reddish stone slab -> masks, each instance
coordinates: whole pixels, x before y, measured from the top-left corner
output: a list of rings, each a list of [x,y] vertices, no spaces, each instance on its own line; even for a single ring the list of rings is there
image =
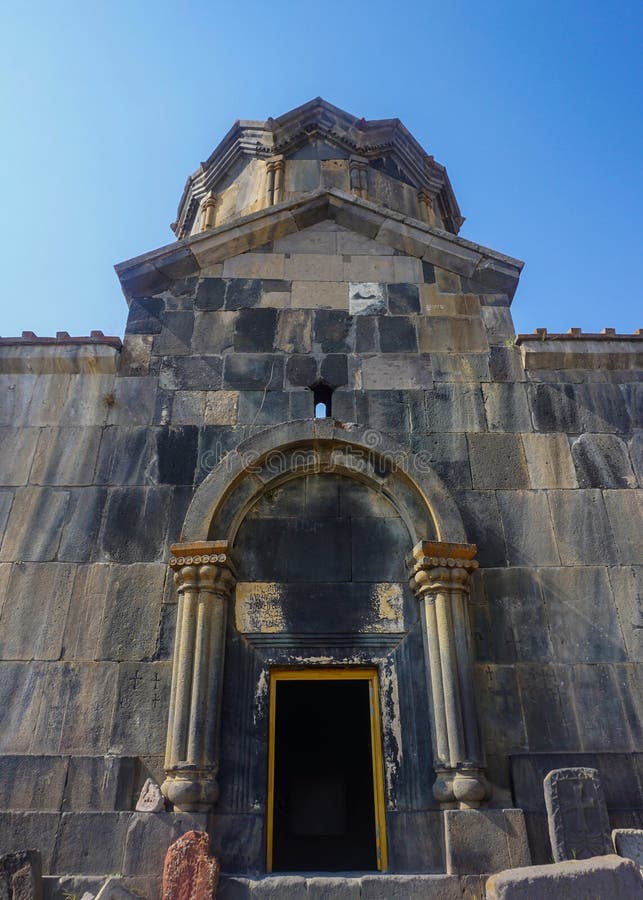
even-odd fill
[[[218,860],[210,855],[210,840],[207,832],[189,831],[172,844],[167,851],[164,864],[162,900],[213,900],[216,896],[220,868]]]

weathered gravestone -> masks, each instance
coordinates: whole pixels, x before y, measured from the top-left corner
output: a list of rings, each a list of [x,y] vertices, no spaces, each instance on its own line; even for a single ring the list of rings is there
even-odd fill
[[[40,852],[33,850],[16,852],[0,856],[0,900],[42,900],[42,869]]]
[[[164,799],[159,786],[152,778],[148,778],[145,782],[141,790],[135,809],[140,812],[162,812],[165,808]]]
[[[608,815],[598,771],[591,768],[576,767],[551,770],[544,779],[545,800],[548,816],[548,825],[553,857],[555,862],[588,858],[610,854],[612,850]]]
[[[218,860],[210,855],[210,840],[207,832],[189,831],[172,844],[167,851],[164,865],[163,878],[162,900],[212,900],[216,895],[220,867]]]
[[[639,866],[643,867],[643,829],[614,829],[612,833],[613,844],[617,854],[622,857],[628,858],[636,862]]]

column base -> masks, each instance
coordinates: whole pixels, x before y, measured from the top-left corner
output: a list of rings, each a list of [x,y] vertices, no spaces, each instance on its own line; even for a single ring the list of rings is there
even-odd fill
[[[175,809],[182,812],[208,812],[216,802],[219,796],[219,788],[215,771],[187,765],[166,770],[166,778],[161,787],[162,793]]]

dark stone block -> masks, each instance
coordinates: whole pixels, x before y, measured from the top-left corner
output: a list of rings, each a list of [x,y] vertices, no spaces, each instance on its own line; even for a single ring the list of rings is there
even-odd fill
[[[248,515],[248,519],[263,518],[273,518],[303,516],[306,504],[306,484],[307,478],[297,478],[278,487],[264,493],[254,506]],[[331,515],[338,515],[336,505]],[[327,481],[331,482],[333,479],[329,477]]]
[[[491,379],[497,382],[506,382],[523,381],[525,377],[521,354],[519,349],[510,348],[499,346],[492,346],[490,349],[489,366]]]
[[[228,452],[236,448],[245,436],[245,429],[241,427],[217,426],[205,426],[199,431],[198,462],[194,483],[199,484],[214,468]]]
[[[139,760],[133,757],[107,756],[72,756],[69,760],[69,771],[64,794],[63,811],[77,811],[81,810],[104,811],[132,810],[136,799],[135,794],[139,777]]]
[[[404,561],[411,549],[411,539],[404,523],[398,518],[372,518],[352,518],[351,523],[353,556],[352,561],[352,576],[354,581],[385,582],[402,582],[406,579]]]
[[[190,297],[196,293],[198,278],[197,276],[190,276],[188,277],[178,278],[173,281],[169,288],[169,292],[175,297]]]
[[[339,310],[323,310],[315,310],[314,320],[313,341],[320,345],[322,353],[351,352],[349,334],[353,318],[346,312]]]
[[[195,307],[202,310],[219,310],[223,307],[225,296],[227,282],[221,278],[205,278],[200,281],[196,292]]]
[[[230,354],[225,357],[224,380],[224,387],[241,390],[279,390],[283,387],[284,365],[284,360],[281,356],[265,354]]]
[[[548,496],[562,565],[594,565],[599,559],[603,565],[617,564],[619,560],[603,499],[600,491],[587,489],[575,491],[550,491]]]
[[[213,855],[225,861],[225,868],[228,873],[259,874],[265,872],[265,845],[264,826],[265,814],[261,813],[257,815],[225,815],[217,814],[211,817],[211,851]]]
[[[162,328],[160,317],[164,309],[164,304],[161,299],[141,297],[132,300],[129,310],[128,318],[125,330],[127,334],[157,334],[161,332]]]
[[[306,419],[314,417],[313,398],[313,393],[308,389],[303,391],[292,391],[288,393],[290,408],[290,420]]]
[[[122,872],[126,876],[153,876],[163,872],[164,861],[169,848],[177,839],[189,831],[204,831],[207,827],[207,814],[173,813],[163,812],[152,814],[141,812],[135,812],[130,817],[125,840]],[[199,892],[193,889],[189,896],[196,896]]]
[[[576,470],[579,487],[602,488],[627,488],[636,487],[636,480],[633,473],[625,443],[619,437],[609,434],[596,435],[584,434],[571,443],[571,451]]]
[[[396,284],[388,284],[387,288],[389,312],[394,315],[408,315],[420,313],[420,307],[419,290],[416,284],[408,283],[398,283]]]
[[[474,432],[486,430],[486,426],[483,401],[481,389],[477,384],[443,383],[436,386],[425,394],[426,402],[427,430],[431,432]]]
[[[262,281],[257,279],[235,279],[228,280],[226,293],[225,306],[226,310],[236,310],[258,306],[260,302],[262,293]]]
[[[235,323],[234,350],[238,352],[269,352],[273,350],[275,341],[275,333],[277,318],[277,310],[265,308],[255,309],[244,308],[238,312]]]
[[[288,280],[270,279],[264,279],[262,282],[262,288],[264,293],[267,294],[274,292],[282,293],[291,291],[292,282]]]
[[[331,582],[348,582],[351,578],[351,556],[350,523],[345,520],[325,518],[303,520],[283,518],[246,520],[242,526],[237,537],[237,547],[243,563],[243,577],[252,581],[300,582],[324,581]]]
[[[176,603],[164,603],[161,608],[161,614],[156,646],[152,659],[155,661],[164,661],[172,659],[175,639],[177,614],[177,607]]]
[[[292,355],[288,357],[286,364],[286,379],[289,384],[293,386],[309,387],[314,384],[317,378],[317,361],[312,355]]]
[[[80,489],[71,489],[66,514],[66,519],[57,556],[58,561],[88,562],[93,561],[98,558],[98,536],[101,524],[101,520],[107,492],[105,488],[84,487]]]
[[[156,436],[156,429],[140,426],[123,427],[119,426],[110,426],[103,429],[95,477],[96,484],[110,484],[115,486],[130,484],[146,484],[156,482],[158,476]]]
[[[611,432],[627,433],[631,425],[630,417],[623,396],[618,385],[603,383],[583,384],[559,384],[548,383],[528,385],[528,396],[531,403],[535,428],[540,431],[558,431],[574,433],[592,432],[596,433]]]
[[[556,661],[575,663],[581,662],[622,661],[626,658],[618,617],[605,567],[570,567],[550,567],[539,570],[538,577],[547,608],[551,638]]]
[[[164,358],[161,373],[161,382],[166,386],[175,390],[216,390],[221,388],[222,360],[220,356],[194,356],[184,357]]]
[[[504,433],[495,433],[491,434],[474,434],[466,436],[469,444],[472,475],[474,488],[481,490],[529,488],[528,472],[522,444],[519,435]]]
[[[482,581],[489,614],[490,631],[484,638],[493,661],[500,664],[512,664],[518,662],[547,662],[553,658],[543,597],[539,585],[538,574],[527,568],[482,570]]]
[[[238,412],[238,421],[240,425],[271,425],[289,421],[289,398],[287,393],[272,391],[243,391],[239,393]]]
[[[333,418],[341,422],[354,422],[356,417],[355,412],[355,396],[353,391],[338,390],[333,393],[331,403],[331,414]]]
[[[167,734],[167,722],[171,680],[171,662],[123,662],[118,667],[118,696],[112,726],[110,753],[133,755],[154,755],[163,753]]]
[[[416,462],[421,471],[425,468],[434,470],[450,489],[455,490],[471,489],[471,477],[466,439],[465,434],[451,433],[411,434],[412,448],[416,456]]]
[[[73,873],[77,874],[102,875],[120,871],[124,844],[130,814],[122,812],[86,812],[82,813],[63,813],[52,865],[52,872],[58,874]]]
[[[546,494],[542,492],[530,491],[507,490],[496,492],[506,541],[508,565],[513,566],[558,566],[560,560],[553,531],[552,522]]]
[[[582,724],[583,740],[586,746],[596,750],[625,749],[639,749],[639,745],[633,745],[630,726],[622,706],[614,702],[619,693],[617,674],[618,667],[608,664],[592,664],[571,666],[571,681],[576,719]]]
[[[479,664],[475,666],[476,678],[476,693],[479,705],[480,722],[485,749],[490,755],[505,754],[512,749],[517,750],[525,747],[525,734],[520,693],[514,667],[484,664]]]
[[[520,686],[520,693],[522,700],[522,717],[527,736],[527,742],[520,745],[514,745],[513,749],[524,749],[526,745],[531,751],[540,752],[548,751],[573,750],[581,746],[574,706],[569,667],[558,665],[526,664],[515,668]]]
[[[423,810],[419,812],[406,812],[390,811],[387,816],[387,828],[389,836],[389,867],[392,872],[411,873],[432,871],[439,872],[444,871],[444,846],[442,812]],[[423,896],[414,892],[397,896]]]
[[[342,354],[332,354],[322,359],[321,366],[321,377],[327,384],[334,388],[346,385],[348,381],[348,359],[346,355]]]
[[[158,476],[160,484],[192,484],[197,460],[198,430],[196,426],[188,425],[176,427],[165,427],[158,430],[156,434],[156,439],[158,458]]]
[[[386,432],[401,433],[408,431],[426,432],[426,422],[424,406],[424,395],[422,391],[414,390],[401,391],[397,390],[383,390],[356,393],[357,413],[357,421],[366,422],[372,427]]]
[[[161,317],[162,325],[162,331],[154,337],[152,354],[156,356],[167,355],[184,355],[189,353],[194,325],[194,312],[190,311],[176,311],[164,312]]]
[[[378,349],[376,316],[357,316],[355,322],[355,351],[358,353],[376,352]]]
[[[44,873],[52,870],[51,863],[61,815],[56,812],[0,812],[0,845],[3,853],[20,853],[26,848],[33,848],[41,854]]]
[[[0,755],[0,783],[2,787],[2,810],[22,810],[27,809],[60,810],[67,779],[68,757],[36,755]]]
[[[416,331],[412,319],[406,316],[396,316],[394,317],[378,317],[378,322],[380,337],[380,348],[382,352],[413,352],[418,350]]]
[[[425,260],[422,260],[422,265],[423,279],[425,283],[435,283],[436,280],[435,269],[434,265]]]
[[[101,551],[107,559],[117,562],[130,562],[153,561],[162,557],[165,550],[165,538],[171,495],[168,489],[134,487],[124,489],[111,490],[107,501],[101,540]]]
[[[339,502],[340,487],[345,479],[328,475],[314,475],[305,477],[305,515],[311,518],[338,517],[340,513]]]

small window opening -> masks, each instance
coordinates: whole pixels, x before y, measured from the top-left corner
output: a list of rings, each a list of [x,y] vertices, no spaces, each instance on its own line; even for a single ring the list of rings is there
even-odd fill
[[[312,387],[314,402],[314,417],[318,419],[330,417],[331,415],[332,388],[325,384],[319,384]]]

